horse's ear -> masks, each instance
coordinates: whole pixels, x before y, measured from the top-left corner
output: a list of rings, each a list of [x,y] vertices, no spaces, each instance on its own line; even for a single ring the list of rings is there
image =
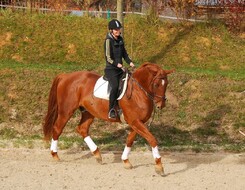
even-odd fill
[[[175,72],[175,69],[170,69],[172,70],[164,70],[164,71],[167,75],[172,73]]]
[[[159,70],[159,68],[154,65],[156,64],[149,63],[147,64],[145,64],[149,70],[153,75],[157,75],[157,74]]]

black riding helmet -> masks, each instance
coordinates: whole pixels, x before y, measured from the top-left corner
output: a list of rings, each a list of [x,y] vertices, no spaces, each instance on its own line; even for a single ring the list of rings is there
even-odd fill
[[[120,22],[116,19],[112,19],[109,23],[108,25],[108,29],[110,30],[114,29],[118,29],[122,28],[122,26]]]

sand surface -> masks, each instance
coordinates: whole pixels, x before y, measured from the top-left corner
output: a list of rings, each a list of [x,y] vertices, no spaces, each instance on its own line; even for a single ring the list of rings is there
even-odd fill
[[[154,162],[150,151],[132,151],[130,155],[130,160],[134,167],[133,169],[129,170],[124,169],[120,158],[122,153],[118,152],[102,152],[103,161],[102,165],[98,164],[89,152],[72,149],[59,151],[61,162],[55,162],[51,157],[48,149],[17,149],[5,148],[0,150],[0,190],[30,190],[28,189],[42,190],[79,189],[83,190],[100,189],[105,190],[109,189],[122,190],[176,190],[180,189],[197,190],[209,189],[220,190],[245,190],[245,153],[234,154],[228,153],[197,153],[186,152],[182,153],[168,152],[161,152],[162,158],[164,162],[166,176],[163,177],[156,174],[154,168]]]

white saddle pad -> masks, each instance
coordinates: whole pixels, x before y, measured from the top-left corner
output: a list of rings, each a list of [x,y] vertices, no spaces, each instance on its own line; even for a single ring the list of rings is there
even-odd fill
[[[109,89],[108,91],[109,82],[103,79],[103,76],[99,78],[96,83],[94,89],[94,96],[98,98],[109,100]],[[128,75],[127,73],[126,76],[123,80],[125,80],[123,87],[122,93],[121,93],[117,99],[118,100],[120,100],[124,95],[127,87]]]

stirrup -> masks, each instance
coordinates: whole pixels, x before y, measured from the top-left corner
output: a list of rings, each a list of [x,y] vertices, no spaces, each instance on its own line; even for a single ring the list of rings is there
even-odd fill
[[[108,114],[108,118],[111,119],[116,119],[117,116],[116,111],[115,109],[111,109]]]

